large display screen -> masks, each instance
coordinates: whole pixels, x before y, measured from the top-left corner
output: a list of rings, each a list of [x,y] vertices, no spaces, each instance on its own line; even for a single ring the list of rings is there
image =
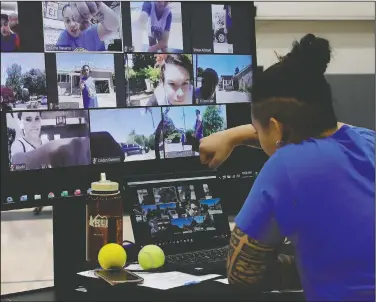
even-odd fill
[[[40,174],[54,176],[57,168],[92,169],[100,169],[105,164],[111,164],[126,173],[159,171],[176,165],[176,169],[190,169],[190,162],[199,167],[198,151],[201,138],[249,120],[246,108],[252,101],[251,90],[256,63],[254,31],[253,4],[236,2],[212,3],[204,1],[196,2],[142,1],[92,1],[78,2],[56,1],[2,1],[1,6],[1,89],[0,98],[2,145],[2,168],[5,172],[2,182],[16,175],[36,175],[29,171],[49,170]]]

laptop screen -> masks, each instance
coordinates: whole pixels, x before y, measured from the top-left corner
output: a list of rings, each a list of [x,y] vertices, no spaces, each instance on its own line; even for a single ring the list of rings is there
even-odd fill
[[[217,181],[215,176],[211,177],[181,178],[158,180],[152,180],[136,182],[129,182],[127,188],[127,198],[132,199],[133,207],[131,213],[132,226],[136,243],[143,245],[148,244],[167,245],[172,244],[176,246],[178,244],[201,244],[205,241],[205,245],[215,244],[216,241],[225,240],[228,244],[228,239],[230,232],[228,218],[226,214],[224,214],[217,186]]]

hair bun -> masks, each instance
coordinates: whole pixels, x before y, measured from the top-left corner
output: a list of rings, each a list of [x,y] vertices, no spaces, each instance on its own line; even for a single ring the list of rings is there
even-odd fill
[[[321,38],[317,37],[312,34],[307,34],[298,42],[293,42],[293,48],[289,55],[292,59],[297,60],[299,64],[301,64],[303,68],[315,73],[324,74],[330,61],[331,57],[331,50],[330,45],[328,40]]]

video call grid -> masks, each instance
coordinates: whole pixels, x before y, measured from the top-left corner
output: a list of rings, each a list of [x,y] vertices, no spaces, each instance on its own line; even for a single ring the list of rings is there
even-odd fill
[[[202,105],[220,105],[220,107],[224,107],[222,106],[228,103],[226,102],[220,103],[216,103],[216,95],[212,96],[206,100],[199,99],[196,95],[196,91],[198,87],[197,82],[198,82],[199,74],[202,74],[204,70],[196,70],[202,66],[196,62],[201,60],[196,58],[204,58],[209,56],[214,57],[217,55],[221,56],[222,55],[228,55],[233,52],[234,48],[232,45],[232,52],[231,49],[231,45],[227,48],[228,44],[229,44],[227,40],[220,40],[224,37],[218,36],[213,39],[213,49],[214,47],[214,42],[218,44],[221,43],[225,43],[227,50],[223,51],[213,51],[213,53],[208,52],[207,50],[199,51],[197,47],[193,52],[192,41],[186,42],[187,41],[185,32],[187,31],[187,25],[191,25],[190,20],[186,21],[191,17],[190,12],[192,11],[186,10],[187,12],[186,14],[182,13],[182,17],[185,21],[182,20],[182,27],[183,39],[182,43],[185,45],[189,45],[191,52],[187,52],[185,46],[181,49],[175,48],[175,53],[167,51],[163,55],[162,53],[140,52],[136,52],[137,47],[129,46],[124,46],[127,48],[123,48],[122,51],[117,51],[110,47],[107,51],[95,52],[86,51],[88,52],[76,52],[73,54],[68,51],[49,51],[44,48],[41,52],[41,50],[35,51],[35,46],[34,49],[29,49],[29,51],[23,47],[26,43],[23,44],[18,41],[18,45],[20,48],[18,52],[3,52],[3,48],[1,53],[3,57],[3,55],[12,54],[16,54],[20,55],[20,54],[24,53],[28,55],[38,55],[41,57],[45,56],[44,77],[50,79],[50,74],[48,68],[46,68],[48,63],[46,59],[48,55],[49,56],[54,58],[56,66],[58,65],[58,61],[57,57],[61,55],[67,55],[71,57],[76,56],[82,55],[86,56],[93,55],[99,55],[103,58],[108,55],[108,57],[112,56],[115,58],[116,55],[119,59],[119,56],[134,56],[141,55],[148,56],[150,59],[156,55],[161,56],[165,56],[169,54],[176,55],[187,55],[192,57],[192,69],[190,73],[193,75],[191,79],[193,78],[194,86],[193,84],[192,99],[192,103],[183,104],[179,104],[179,107],[192,107]],[[72,109],[69,105],[60,107],[55,105],[61,101],[58,96],[57,101],[53,102],[49,101],[51,93],[49,93],[50,89],[47,88],[51,85],[54,86],[54,84],[50,81],[46,82],[44,86],[47,91],[46,96],[42,96],[39,101],[39,99],[37,99],[39,107],[35,108],[33,106],[33,102],[29,108],[26,109],[31,111],[36,109],[39,110],[44,110],[52,112],[53,111],[58,112],[56,111],[61,111],[65,112],[74,111],[78,112],[77,108],[85,112],[82,107],[85,107],[81,104],[72,106]],[[130,95],[125,93],[124,96],[125,101],[119,102],[119,95],[115,91],[116,97],[116,102],[112,98],[112,103],[116,103],[116,105],[112,105],[110,106],[106,105],[102,107],[98,106],[100,108],[93,109],[89,108],[88,112],[96,110],[99,110],[107,108],[120,108],[124,107],[137,109],[138,108],[142,108],[153,111],[155,108],[155,106],[151,106],[148,108],[143,107],[145,106],[139,105],[143,103],[141,102],[138,104],[131,104],[132,100],[133,101]],[[129,31],[127,34],[124,29],[125,25],[130,26],[125,24],[122,20],[123,24],[119,27],[120,39],[123,44],[128,34],[128,42],[129,40]],[[163,153],[159,158],[175,158],[175,156],[167,155],[166,157],[166,153],[165,147],[167,138],[163,138]],[[124,18],[124,14],[126,5],[122,5],[125,3],[119,3],[120,7],[121,14],[119,16]],[[21,91],[20,94],[25,97],[30,99],[30,92],[26,91]],[[249,56],[250,51],[247,51],[248,55],[243,55],[244,57],[248,57],[251,63],[249,67],[253,68],[252,67],[252,58],[250,54]],[[36,69],[34,76],[38,77],[38,69],[43,72],[43,63],[42,68],[38,68],[38,66],[33,67]],[[106,84],[99,89],[106,89],[111,91],[112,86]],[[22,17],[26,15],[20,11],[19,17],[20,21],[21,19],[28,20]],[[212,18],[223,19],[223,16],[218,16],[218,13],[216,16],[212,15]],[[219,6],[224,6],[219,4],[213,5],[207,4],[212,8],[217,5],[216,12]],[[130,67],[125,64],[126,60],[124,60],[124,71]],[[14,16],[9,17],[9,23],[14,21]],[[118,45],[118,41],[113,43],[105,43],[107,46],[113,44]],[[42,18],[43,29],[46,22],[45,22],[44,18]],[[47,2],[43,2],[42,9],[44,11],[43,5],[47,5]],[[46,35],[46,31],[43,31],[43,38]],[[25,35],[20,35],[23,40],[28,40],[24,39]],[[126,84],[128,79],[127,78],[122,82]],[[126,89],[131,85],[123,85]],[[223,84],[221,89],[225,91],[225,87]],[[111,3],[110,6],[116,4],[116,2],[112,2]],[[163,104],[156,108],[162,108]],[[24,109],[20,108],[19,111],[24,111]],[[134,34],[131,28],[131,35]],[[90,64],[82,64],[85,65],[89,65],[88,67],[90,68]],[[57,75],[57,68],[54,69]],[[21,26],[17,24],[19,30]],[[110,2],[106,2],[107,7],[108,5]],[[22,11],[22,5],[26,4],[20,4]],[[116,70],[113,70],[113,73],[116,73]],[[128,10],[128,14],[132,11]],[[183,6],[188,4],[186,2]],[[115,67],[116,66],[116,62],[114,62]],[[88,121],[91,120],[89,116]],[[226,120],[224,124],[228,123]],[[174,2],[175,4],[180,2]],[[35,2],[34,4],[34,10],[35,8]],[[2,20],[2,26],[3,24],[3,18]],[[184,27],[183,25],[184,21],[185,23]],[[90,24],[91,27],[94,24]],[[210,71],[209,73],[208,73],[210,78]],[[119,103],[122,104],[119,107]],[[89,138],[91,133],[89,132]],[[170,152],[176,152],[175,150]],[[1,61],[6,61],[5,59]],[[29,61],[34,61],[33,59]],[[31,101],[36,101],[34,99]],[[225,120],[227,118],[225,115]],[[183,142],[182,146],[185,144]],[[22,33],[22,30],[19,31]],[[45,46],[43,41],[42,45],[43,44]],[[61,74],[58,75],[61,77]],[[83,100],[80,101],[83,103]],[[90,116],[90,113],[87,114]],[[48,168],[48,165],[45,167]],[[18,113],[15,109],[16,113]],[[120,38],[123,37],[123,39]],[[193,39],[187,39],[192,40]],[[223,31],[218,31],[221,32]],[[37,42],[39,41],[34,41]],[[34,43],[37,44],[39,43]],[[99,83],[102,84],[104,83]],[[3,91],[3,86],[2,89]],[[3,92],[2,95],[3,97]],[[176,137],[175,140],[176,142]]]

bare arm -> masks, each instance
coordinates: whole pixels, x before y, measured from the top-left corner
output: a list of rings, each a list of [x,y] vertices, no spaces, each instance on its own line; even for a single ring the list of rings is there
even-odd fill
[[[256,131],[252,124],[246,124],[248,125],[244,125],[236,127],[226,130],[231,138],[233,144],[236,146],[244,145],[256,148],[260,148],[260,146],[258,136]]]
[[[98,13],[96,17],[100,22],[97,28],[98,32],[98,36],[101,41],[103,41],[110,35],[120,27],[120,21],[119,17],[112,9],[108,7],[102,2],[100,2],[98,9]]]
[[[294,257],[280,254],[278,256],[277,247],[269,246],[261,243],[251,238],[235,226],[230,239],[227,267],[227,274],[229,283],[235,285],[245,287],[252,289],[263,290],[292,289],[301,288],[299,278],[294,261]]]
[[[234,146],[244,145],[257,148],[260,148],[260,145],[257,133],[255,129],[252,124],[246,124],[248,125],[244,125],[236,127],[226,130],[226,131],[230,137],[231,135]],[[352,126],[347,124],[340,122],[337,123],[337,128],[339,129],[343,126],[345,125]]]
[[[143,51],[142,48],[143,50],[142,38],[146,29],[147,24],[148,20],[149,17],[147,13],[143,11],[141,11],[139,17],[132,25],[132,34],[133,40],[132,40],[135,51]]]

